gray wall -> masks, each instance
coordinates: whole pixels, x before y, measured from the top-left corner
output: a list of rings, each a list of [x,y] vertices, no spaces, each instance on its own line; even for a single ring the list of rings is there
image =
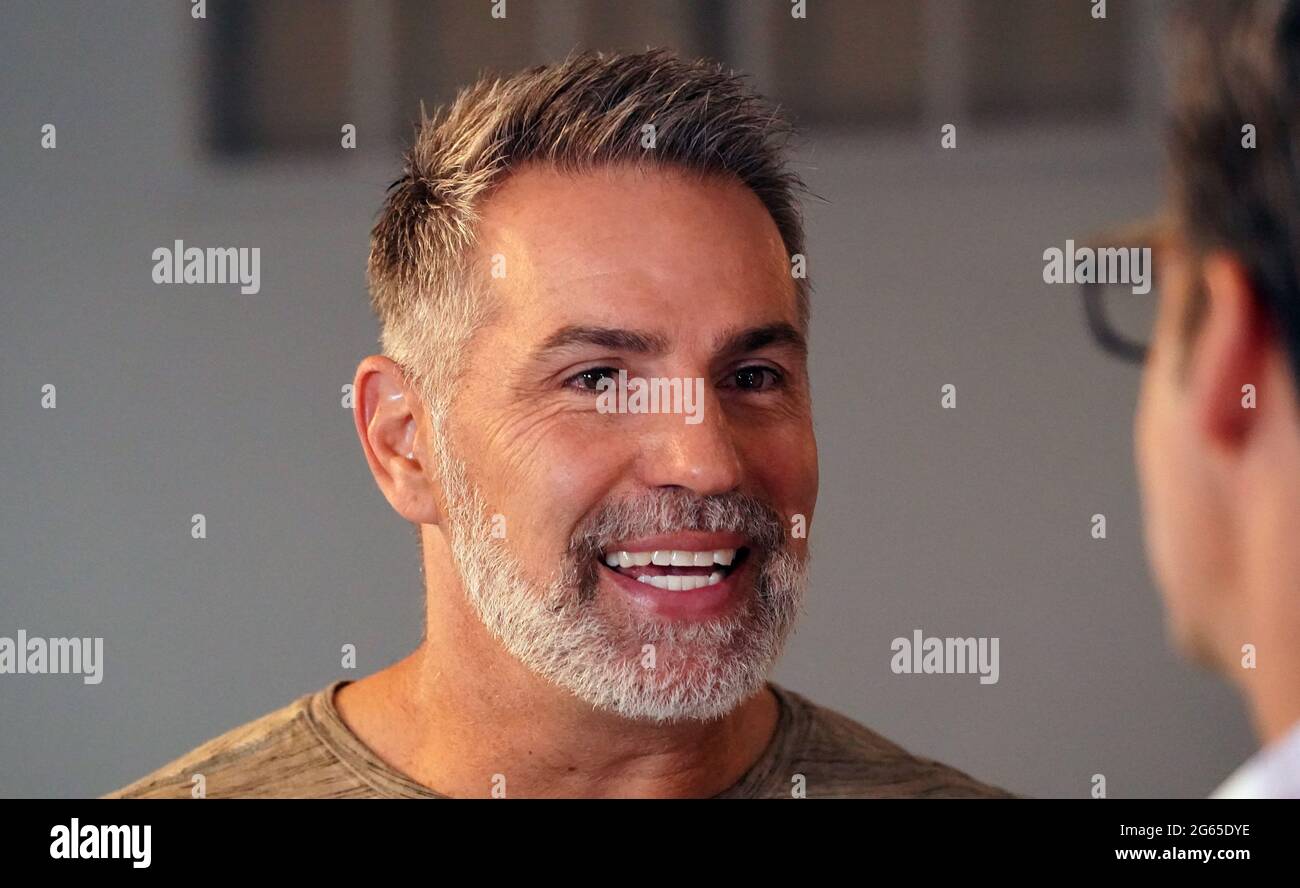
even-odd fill
[[[338,391],[377,336],[363,293],[366,234],[397,160],[386,145],[339,162],[214,167],[194,145],[199,89],[185,4],[133,5],[5,3],[0,230],[0,635],[102,635],[107,650],[104,683],[89,687],[73,676],[0,676],[0,796],[98,795],[138,777],[214,735],[340,677],[339,646],[357,644],[362,674],[399,658],[419,640],[422,600],[415,537],[373,486]],[[814,376],[823,483],[814,533],[814,587],[809,610],[775,677],[914,749],[1026,794],[1086,797],[1093,773],[1105,773],[1111,796],[1193,796],[1208,793],[1253,747],[1241,707],[1224,686],[1182,664],[1165,646],[1160,607],[1144,566],[1130,444],[1137,371],[1111,363],[1089,345],[1073,290],[1041,284],[1042,249],[1152,206],[1159,196],[1160,159],[1150,132],[1110,139],[1083,128],[983,136],[967,126],[956,152],[940,152],[931,138],[809,135],[799,162],[813,189],[828,200],[808,207],[814,285]],[[179,237],[193,244],[261,247],[262,293],[243,297],[230,288],[154,286],[150,251]],[[974,676],[892,675],[889,641],[919,628],[930,634],[1001,638],[1001,682],[982,687]],[[1110,539],[1090,539],[1089,516],[1108,515]],[[57,123],[59,148],[40,150],[39,126]],[[939,409],[939,386],[957,384],[958,410]],[[191,540],[189,517],[207,515],[208,540]],[[40,409],[41,385],[57,385],[58,409]]]

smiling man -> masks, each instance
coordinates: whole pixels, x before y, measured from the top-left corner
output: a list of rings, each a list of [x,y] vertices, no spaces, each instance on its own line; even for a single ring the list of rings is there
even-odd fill
[[[785,165],[785,125],[738,78],[716,66],[649,52],[622,56],[587,54],[505,79],[481,81],[422,126],[374,230],[369,270],[372,299],[382,324],[383,355],[366,358],[356,371],[356,424],[370,469],[393,509],[420,528],[427,599],[426,636],[409,657],[359,682],[339,682],[207,744],[115,796],[189,795],[199,773],[207,796],[609,797],[998,796],[1007,794],[936,762],[913,756],[877,734],[766,679],[801,608],[807,584],[807,539],[819,484],[807,365],[807,282],[791,272],[803,250],[797,179]],[[646,394],[654,387],[699,401],[686,413]],[[628,409],[607,410],[611,385]]]

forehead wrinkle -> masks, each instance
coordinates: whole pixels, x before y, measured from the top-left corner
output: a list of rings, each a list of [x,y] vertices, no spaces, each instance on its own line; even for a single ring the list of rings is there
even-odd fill
[[[797,288],[786,270],[778,231],[763,231],[763,257],[755,262],[751,251],[727,250],[721,255],[714,251],[710,262],[662,262],[662,250],[646,249],[647,230],[638,231],[639,249],[626,250],[629,232],[604,227],[581,230],[581,237],[565,236],[554,224],[535,226],[528,217],[537,211],[534,201],[521,205],[502,200],[484,215],[483,237],[477,245],[482,253],[504,252],[509,264],[504,281],[489,279],[492,289],[511,297],[513,322],[541,326],[542,315],[568,307],[594,299],[592,317],[570,316],[571,326],[604,327],[639,334],[643,340],[589,337],[562,342],[548,340],[530,350],[534,358],[566,346],[587,344],[640,353],[671,352],[672,341],[661,333],[654,337],[646,331],[627,331],[619,322],[616,306],[627,299],[650,300],[647,305],[676,303],[684,292],[695,294],[688,299],[693,311],[707,310],[714,299],[733,303],[737,300],[766,315],[773,306],[765,304],[778,292],[795,302]],[[714,337],[710,347],[715,353],[723,347],[722,337],[747,328],[743,318],[723,335]],[[681,230],[662,232],[670,244],[680,244]],[[681,248],[697,251],[703,246],[695,239]],[[794,338],[785,339],[799,351],[806,351]]]

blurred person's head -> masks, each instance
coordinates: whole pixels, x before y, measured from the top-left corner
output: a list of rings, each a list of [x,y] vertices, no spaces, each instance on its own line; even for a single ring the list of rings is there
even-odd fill
[[[1173,224],[1159,251],[1161,303],[1145,371],[1137,422],[1137,462],[1143,486],[1146,534],[1153,570],[1166,602],[1171,632],[1184,652],[1226,674],[1249,691],[1260,731],[1268,738],[1300,717],[1300,677],[1295,668],[1300,651],[1300,408],[1300,281],[1296,263],[1300,233],[1300,181],[1296,161],[1300,131],[1300,22],[1295,4],[1262,1],[1179,4],[1172,45],[1178,56],[1170,133]]]
[[[492,647],[587,704],[631,719],[718,718],[761,688],[799,609],[806,581],[807,544],[790,523],[811,520],[818,480],[805,350],[809,308],[806,280],[791,273],[791,257],[804,251],[797,195],[801,185],[783,157],[788,130],[773,110],[721,67],[649,52],[623,56],[587,54],[503,79],[484,79],[422,125],[373,231],[369,276],[373,304],[381,320],[384,357],[367,358],[357,372],[358,424],[373,473],[394,509],[421,528],[431,622],[452,627],[466,667],[492,663]],[[621,372],[644,380],[702,381],[698,423],[673,412],[612,414],[598,411],[597,393]]]

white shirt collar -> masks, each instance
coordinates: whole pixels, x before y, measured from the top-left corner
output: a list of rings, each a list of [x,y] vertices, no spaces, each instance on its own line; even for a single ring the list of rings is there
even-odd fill
[[[1212,794],[1210,798],[1300,798],[1300,723],[1297,723],[1284,735],[1254,756],[1241,766]]]

